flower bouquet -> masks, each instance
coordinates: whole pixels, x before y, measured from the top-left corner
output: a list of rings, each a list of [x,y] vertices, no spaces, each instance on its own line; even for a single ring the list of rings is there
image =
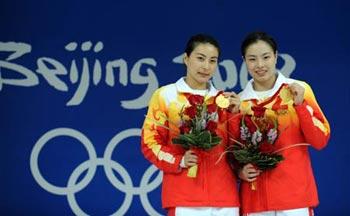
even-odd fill
[[[263,171],[269,169],[276,167],[278,163],[284,159],[283,156],[276,153],[275,145],[274,144],[278,136],[278,126],[277,117],[274,115],[269,115],[265,113],[266,108],[262,106],[253,106],[251,108],[254,114],[242,114],[240,122],[240,135],[239,140],[234,140],[234,145],[231,146],[229,152],[233,154],[234,159],[238,162],[241,167],[249,163],[253,164],[256,168]],[[256,188],[254,181],[252,184],[252,189],[255,190]]]
[[[216,133],[218,118],[218,113],[219,109],[223,108],[227,108],[229,105],[228,99],[225,98],[220,91],[215,98],[214,102],[210,103],[206,101],[204,96],[190,94],[186,95],[189,102],[189,106],[183,106],[179,114],[181,121],[180,128],[180,133],[177,137],[172,139],[172,143],[181,145],[185,149],[192,149],[196,151],[203,151],[208,150],[214,147],[220,143],[221,139]],[[196,177],[197,173],[198,165],[196,165],[189,168],[187,175],[192,178]]]

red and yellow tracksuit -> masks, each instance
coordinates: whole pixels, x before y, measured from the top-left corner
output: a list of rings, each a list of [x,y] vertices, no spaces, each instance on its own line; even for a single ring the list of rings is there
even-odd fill
[[[328,122],[317,103],[311,87],[307,83],[291,79],[286,78],[279,72],[278,77],[269,97],[264,100],[259,100],[250,81],[247,86],[241,93],[241,111],[247,113],[252,112],[250,108],[255,105],[262,105],[269,110],[280,107],[284,109],[284,112],[278,115],[278,127],[279,135],[274,145],[276,150],[280,149],[279,154],[283,155],[284,160],[279,163],[276,168],[262,172],[257,178],[256,183],[256,190],[252,190],[249,182],[242,181],[240,187],[241,210],[244,214],[249,213],[276,210],[282,210],[293,209],[317,206],[319,202],[309,154],[308,146],[302,144],[308,144],[319,150],[326,146],[330,135],[330,127]],[[303,86],[305,90],[304,97],[304,102],[300,105],[295,106],[292,101],[286,101],[280,91],[282,84],[290,84],[296,82]],[[230,129],[235,137],[239,137],[239,125],[235,122],[230,125]],[[300,144],[300,146],[293,146]]]
[[[199,154],[198,170],[197,177],[191,178],[187,176],[187,169],[180,168],[180,163],[185,151],[181,146],[172,143],[172,138],[177,137],[179,133],[180,119],[179,113],[183,106],[189,105],[184,93],[200,94],[207,95],[208,101],[213,100],[218,91],[211,85],[208,92],[190,89],[183,78],[175,83],[159,88],[153,95],[149,103],[148,113],[143,125],[141,139],[141,146],[144,156],[164,173],[162,185],[162,204],[163,208],[171,208],[179,206],[188,207],[235,207],[239,206],[239,201],[236,182],[236,178],[233,174],[226,160],[218,160],[227,147],[227,112],[221,112],[219,118],[217,133],[222,139],[221,143],[210,150]]]

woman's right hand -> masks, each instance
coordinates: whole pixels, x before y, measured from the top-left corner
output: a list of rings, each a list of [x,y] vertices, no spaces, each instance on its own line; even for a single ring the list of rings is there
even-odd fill
[[[229,99],[229,104],[230,102],[229,110],[232,112],[230,113],[234,113],[234,114],[239,112],[240,102],[240,96],[234,92],[224,92],[223,95]]]
[[[262,171],[257,169],[251,164],[247,164],[240,170],[239,174],[239,178],[248,182],[252,182],[256,180],[257,176],[259,176]]]
[[[189,150],[187,150],[184,155],[184,163],[185,167],[191,167],[195,165],[197,165],[198,161],[198,157],[197,156],[194,152],[195,151]]]

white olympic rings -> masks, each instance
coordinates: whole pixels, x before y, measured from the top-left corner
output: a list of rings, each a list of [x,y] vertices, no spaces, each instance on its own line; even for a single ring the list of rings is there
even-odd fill
[[[42,188],[51,193],[58,195],[66,195],[70,206],[73,212],[77,215],[89,215],[80,208],[75,198],[75,194],[86,187],[90,183],[94,176],[97,168],[97,166],[103,166],[106,176],[112,185],[119,190],[125,193],[125,198],[119,209],[112,214],[113,216],[124,215],[128,210],[131,204],[134,195],[139,195],[143,207],[149,215],[160,216],[161,214],[156,211],[149,202],[148,195],[149,192],[157,188],[161,183],[163,174],[160,171],[151,183],[150,180],[154,173],[159,170],[153,165],[152,165],[147,169],[142,177],[139,187],[134,187],[132,180],[127,170],[120,164],[112,159],[112,154],[117,145],[123,140],[129,137],[136,136],[140,136],[141,130],[137,128],[133,128],[122,131],[113,137],[106,147],[103,158],[97,158],[96,152],[94,147],[90,140],[85,135],[78,131],[70,128],[59,128],[49,131],[42,136],[41,136],[34,146],[30,158],[30,166],[33,177]],[[48,182],[42,175],[39,168],[38,161],[39,155],[41,150],[49,140],[60,136],[68,136],[79,140],[84,146],[88,153],[89,159],[77,166],[70,176],[66,187],[62,187],[56,186]],[[121,182],[114,174],[113,170],[118,172],[124,182]],[[87,171],[86,175],[77,183],[79,176],[84,173],[85,169]]]

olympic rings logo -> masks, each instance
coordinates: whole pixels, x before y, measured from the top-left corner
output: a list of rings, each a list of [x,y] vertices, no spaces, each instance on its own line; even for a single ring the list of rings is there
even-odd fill
[[[159,170],[152,164],[145,172],[141,179],[139,187],[135,187],[129,174],[123,166],[117,162],[111,159],[115,147],[123,140],[129,137],[136,136],[140,136],[142,130],[135,128],[127,129],[114,136],[107,145],[103,158],[98,158],[94,147],[90,140],[85,135],[78,131],[70,128],[58,128],[47,132],[41,137],[39,139],[33,147],[30,159],[30,168],[33,176],[36,181],[42,188],[51,193],[58,195],[66,195],[72,211],[77,215],[88,215],[79,206],[75,198],[75,194],[85,188],[93,178],[95,174],[97,166],[103,166],[106,176],[112,185],[119,190],[125,193],[125,198],[119,209],[112,214],[113,216],[120,215],[124,215],[128,210],[131,204],[134,195],[139,195],[142,205],[146,212],[150,215],[161,216],[151,205],[148,198],[148,193],[158,187],[161,183],[163,174],[159,172],[152,182],[150,182],[151,176]],[[76,139],[82,143],[88,152],[89,159],[77,166],[70,176],[66,187],[62,187],[56,186],[47,181],[41,174],[38,163],[38,158],[41,150],[50,139],[61,136],[68,136]],[[123,183],[113,174],[113,170],[117,172],[122,177]],[[80,175],[84,173],[85,169],[87,171],[86,175],[82,178],[80,182],[77,182]]]

